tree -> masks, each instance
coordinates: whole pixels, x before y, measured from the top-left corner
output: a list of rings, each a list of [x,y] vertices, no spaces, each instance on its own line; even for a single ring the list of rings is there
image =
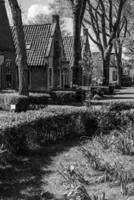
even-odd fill
[[[17,55],[18,72],[19,78],[19,93],[20,95],[24,95],[28,96],[28,84],[27,67],[27,58],[25,44],[23,28],[21,14],[21,10],[18,4],[17,0],[8,0],[11,10],[13,21],[13,25],[14,25],[13,29],[14,29],[16,45]]]
[[[87,5],[86,14],[83,25],[85,26],[89,25],[89,27],[92,27],[92,31],[89,34],[90,39],[97,45],[101,53],[102,58],[103,62],[103,85],[108,85],[109,83],[109,74],[110,58],[113,46],[117,38],[117,33],[119,29],[119,26],[121,22],[122,14],[124,6],[127,1],[128,0],[87,0]]]
[[[84,16],[86,5],[87,0],[69,0],[71,5],[73,16],[73,48],[73,80],[73,84],[78,85],[78,86],[82,85],[82,69],[80,65],[81,57],[81,31],[82,21]]]
[[[61,16],[60,17],[60,24],[62,35],[70,35],[70,33],[67,29],[66,31],[66,19],[67,19],[71,17],[72,19],[72,11],[70,2],[67,0],[54,0],[56,1],[52,1],[54,2],[49,4],[50,8],[50,9],[52,12],[52,14],[57,15]]]
[[[122,58],[123,48],[126,47],[126,41],[131,38],[132,38],[131,34],[132,32],[133,22],[132,22],[134,18],[133,9],[134,9],[133,6],[130,1],[127,1],[123,10],[123,12],[120,24],[119,23],[119,28],[117,32],[116,40],[114,44],[115,53],[116,57],[116,61],[118,74],[118,86],[121,87],[122,75]]]

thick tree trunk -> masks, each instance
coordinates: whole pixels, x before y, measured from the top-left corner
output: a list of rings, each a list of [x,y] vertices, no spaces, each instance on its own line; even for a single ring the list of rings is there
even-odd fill
[[[112,47],[110,47],[106,49],[104,53],[102,52],[103,67],[103,84],[104,86],[108,86],[109,84],[109,73],[110,63],[111,51]]]
[[[116,53],[117,67],[117,73],[118,79],[118,83],[117,83],[119,88],[120,88],[122,83],[121,84],[122,78],[122,47],[119,47],[118,52]]]
[[[105,59],[104,57],[103,64],[103,84],[104,86],[108,86],[109,84],[109,67],[110,63],[109,59],[111,58],[107,57]]]
[[[80,65],[79,61],[81,61],[81,37],[80,39],[81,27],[79,13],[75,13],[74,15],[73,22],[73,35],[74,39],[73,44],[73,85],[76,85],[81,86],[82,84],[82,69]]]
[[[19,81],[19,93],[20,95],[24,95],[28,96],[28,79],[27,58],[25,44],[23,28],[21,15],[21,11],[19,6],[17,0],[9,0],[9,5],[10,3],[11,10],[13,21],[15,37],[17,52],[17,63],[18,67]]]

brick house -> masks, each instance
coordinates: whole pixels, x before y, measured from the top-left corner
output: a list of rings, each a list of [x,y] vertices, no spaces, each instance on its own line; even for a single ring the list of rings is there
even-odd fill
[[[70,82],[70,87],[72,87],[73,77],[72,73],[73,65],[73,56],[72,52],[73,44],[73,36],[67,36],[63,37],[63,43],[64,47],[67,60],[69,62],[70,74],[69,80]],[[81,53],[82,51],[81,55],[82,59],[80,62],[81,62],[81,66],[82,66],[83,60],[88,59],[89,62],[91,59],[91,54],[89,41],[88,36],[88,29],[84,29],[83,32],[83,36],[81,38]],[[90,78],[88,74],[86,73],[84,73],[84,69],[82,69],[82,86],[86,86],[89,85],[89,80]],[[90,68],[90,63],[88,67]]]
[[[28,72],[28,76],[29,90],[32,91],[41,92],[46,91],[50,89],[64,88],[67,85],[69,85],[69,64],[67,60],[66,59],[63,46],[61,33],[59,23],[59,16],[57,15],[53,15],[52,21],[53,22],[49,24],[33,25],[24,25],[23,28],[25,37],[25,41],[27,54]],[[14,35],[14,31],[13,34],[13,38],[15,38]]]
[[[15,65],[15,50],[13,41],[10,28],[8,19],[6,10],[4,1],[2,0],[0,2],[0,90],[11,89],[15,89],[16,84]]]

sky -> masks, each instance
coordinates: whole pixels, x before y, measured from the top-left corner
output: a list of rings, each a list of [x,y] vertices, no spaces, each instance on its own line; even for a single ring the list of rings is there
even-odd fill
[[[37,15],[41,13],[41,14],[44,13],[47,15],[51,15],[51,11],[49,7],[49,4],[55,1],[53,0],[18,0],[18,2],[20,6],[22,11],[23,23],[27,24],[29,20],[30,20],[36,16]],[[66,25],[66,30],[71,33],[73,32],[72,18],[71,20],[71,18],[67,18],[65,19]],[[11,23],[12,19],[11,21],[11,16],[10,9],[8,4],[8,0],[5,0],[10,23]],[[91,50],[96,51],[96,48],[94,44],[90,41]]]
[[[26,25],[28,22],[28,20],[30,20],[36,16],[37,15],[41,13],[42,14],[51,15],[51,11],[52,12],[49,7],[50,2],[51,3],[55,1],[53,0],[18,0],[18,2],[21,8],[22,12],[23,21]],[[66,23],[66,29],[70,32],[72,33],[72,22],[70,18],[67,18],[65,19]],[[10,22],[11,22],[11,16],[10,9],[8,4],[8,0],[4,0],[6,1],[6,7],[7,9]]]

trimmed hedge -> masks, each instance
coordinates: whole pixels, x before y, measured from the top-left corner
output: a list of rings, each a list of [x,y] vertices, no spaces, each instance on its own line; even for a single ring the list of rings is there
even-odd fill
[[[29,104],[34,105],[47,105],[48,104],[48,100],[50,97],[50,95],[48,94],[32,93],[30,93],[29,98]]]
[[[53,104],[62,105],[71,103],[76,101],[76,92],[74,91],[54,91],[50,92],[50,93],[52,100],[52,102]]]
[[[44,107],[47,105],[48,105],[48,101],[50,97],[50,95],[48,94],[32,93],[30,93],[29,97],[24,96],[20,95],[17,93],[1,93],[0,96],[0,107],[3,111],[4,110],[10,111],[11,109],[11,105],[15,105],[16,107],[17,108],[13,111],[20,112],[25,111],[29,109],[30,108],[35,109],[37,106],[37,109]]]
[[[79,136],[84,136],[86,135],[90,137],[94,134],[100,133],[107,134],[114,129],[118,129],[129,126],[130,123],[134,123],[134,110],[130,110],[118,112],[114,111],[104,110],[87,110],[84,108],[78,108],[71,106],[63,106],[65,107],[57,106],[48,106],[47,108],[40,110],[34,111],[30,111],[18,113],[10,113],[8,117],[0,118],[0,138],[1,136],[0,142],[11,152],[17,154],[23,154],[28,149],[37,144],[40,145],[55,142],[60,139],[65,140]]]
[[[50,142],[55,142],[56,140],[63,139],[73,138],[77,136],[90,134],[89,135],[93,134],[95,127],[97,127],[96,123],[97,123],[95,118],[93,114],[87,115],[87,112],[88,111],[72,107],[68,107],[62,108],[57,107],[56,110],[54,107],[36,111],[29,111],[25,113],[21,113],[19,114],[15,113],[11,113],[8,117],[0,120],[1,124],[0,129],[1,141],[7,149],[11,152],[18,154],[22,154],[31,146],[36,144],[40,144]]]

